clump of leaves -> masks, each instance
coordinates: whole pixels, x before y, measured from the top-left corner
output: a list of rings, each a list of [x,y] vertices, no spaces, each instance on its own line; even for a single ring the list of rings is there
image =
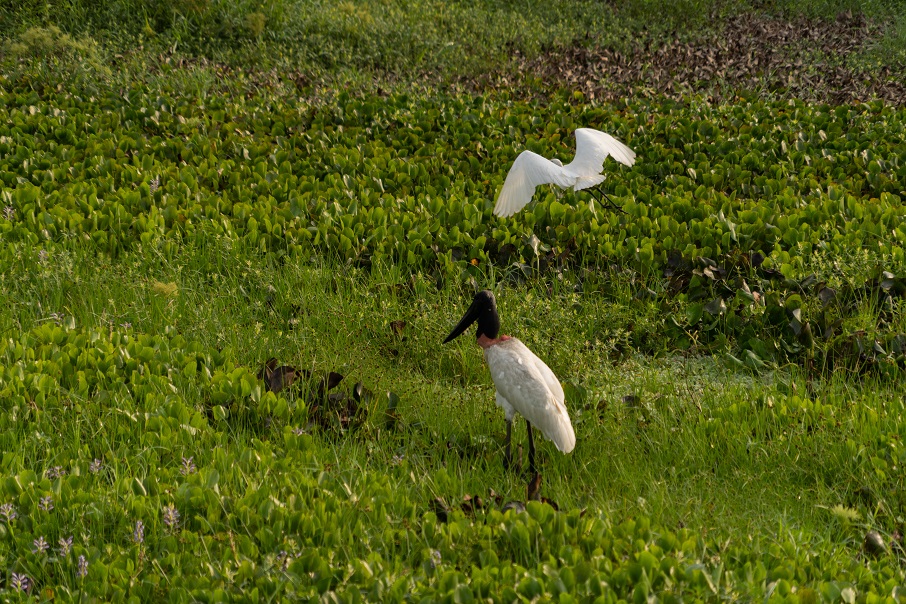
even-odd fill
[[[859,511],[853,508],[848,507],[838,504],[829,509],[832,516],[845,525],[848,525],[857,522],[862,519]]]
[[[11,74],[13,82],[33,88],[41,87],[50,82],[70,83],[93,88],[97,82],[106,81],[111,72],[104,62],[97,42],[88,36],[76,38],[64,32],[57,26],[51,25],[47,27],[32,27],[6,42],[0,53],[0,64]]]
[[[264,381],[265,389],[270,392],[279,393],[285,388],[292,386],[295,381],[302,376],[297,368],[286,365],[278,366],[276,359],[272,358],[258,371],[257,377]]]
[[[265,390],[275,394],[291,387],[301,385],[301,393],[308,406],[308,417],[310,422],[324,430],[342,432],[362,425],[367,417],[374,394],[358,381],[349,392],[330,392],[343,381],[344,376],[336,372],[318,372],[301,369],[288,365],[280,365],[275,358],[270,358],[258,372],[256,377],[264,382]]]
[[[265,15],[260,12],[253,12],[246,15],[243,22],[244,28],[246,32],[250,37],[257,38],[263,34],[265,30],[267,20]]]
[[[5,46],[5,52],[16,58],[44,58],[54,55],[69,54],[96,55],[96,43],[89,38],[76,39],[61,31],[57,26],[52,25],[46,28],[38,27],[29,28],[15,39],[8,41]]]
[[[154,280],[151,284],[152,291],[161,296],[167,298],[175,297],[178,293],[179,289],[177,284],[173,282],[168,282],[166,283]]]

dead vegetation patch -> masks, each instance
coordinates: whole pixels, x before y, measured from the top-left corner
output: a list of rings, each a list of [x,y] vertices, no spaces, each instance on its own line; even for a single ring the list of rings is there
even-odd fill
[[[588,98],[606,100],[650,94],[678,98],[692,94],[707,95],[712,101],[733,100],[742,90],[764,96],[794,97],[804,100],[839,104],[876,98],[898,105],[906,104],[906,65],[880,65],[870,69],[858,67],[855,58],[881,36],[881,27],[859,15],[843,14],[833,21],[801,18],[790,21],[758,15],[742,15],[730,18],[718,32],[693,42],[681,42],[675,39],[662,43],[646,43],[626,52],[602,48],[577,47],[552,50],[534,59],[517,59],[520,73],[540,77],[546,85],[581,90]]]

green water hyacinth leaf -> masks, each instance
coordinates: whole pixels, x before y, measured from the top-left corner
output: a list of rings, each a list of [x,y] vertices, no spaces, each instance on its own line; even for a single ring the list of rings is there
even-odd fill
[[[691,326],[695,325],[700,321],[704,311],[704,305],[699,303],[697,304],[691,304],[686,307],[686,314],[687,324]]]

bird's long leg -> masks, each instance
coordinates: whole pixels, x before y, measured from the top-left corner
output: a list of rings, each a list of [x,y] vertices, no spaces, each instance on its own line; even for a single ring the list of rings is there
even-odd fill
[[[600,197],[598,199],[599,203],[619,212],[626,214],[625,210],[621,207],[616,204],[603,190],[597,189],[598,193],[607,199],[608,203],[604,204]]]
[[[507,420],[506,423],[507,428],[506,433],[506,439],[504,461],[504,469],[507,470],[511,467],[511,442],[512,420]]]
[[[530,475],[534,476],[536,474],[535,459],[535,450],[533,442],[532,426],[530,422],[526,421],[528,438],[529,450],[529,469]]]

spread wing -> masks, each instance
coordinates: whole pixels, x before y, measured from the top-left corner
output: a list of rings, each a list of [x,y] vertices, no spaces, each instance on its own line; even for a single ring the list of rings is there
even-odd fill
[[[523,151],[514,162],[506,178],[497,200],[493,213],[502,217],[510,217],[527,205],[531,200],[536,187],[543,184],[555,184],[563,188],[572,186],[575,179],[565,172],[564,168],[545,158],[531,151]]]
[[[599,175],[603,169],[603,162],[608,156],[612,156],[616,161],[630,167],[634,164],[636,155],[634,151],[607,133],[588,128],[580,128],[575,131],[577,146],[576,156],[573,161],[564,167],[566,171],[580,177]],[[584,183],[576,183],[576,189],[579,190],[579,185]],[[586,185],[591,186],[596,183]]]

